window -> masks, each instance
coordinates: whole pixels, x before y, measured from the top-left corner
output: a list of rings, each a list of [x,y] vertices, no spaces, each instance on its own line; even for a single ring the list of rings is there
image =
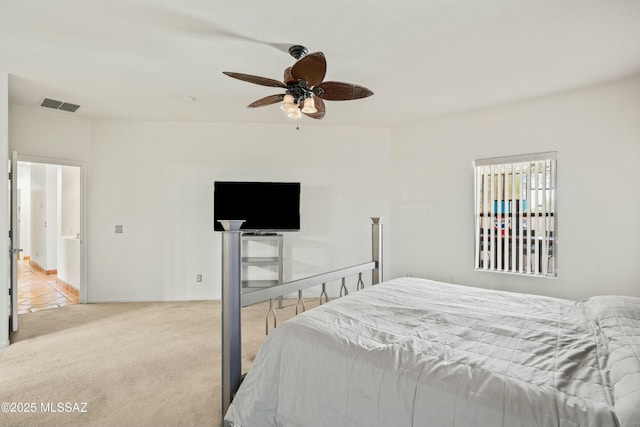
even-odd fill
[[[549,277],[555,277],[557,273],[557,223],[556,200],[556,171],[557,151],[528,155],[477,160],[474,163],[475,173],[475,270],[500,272]]]

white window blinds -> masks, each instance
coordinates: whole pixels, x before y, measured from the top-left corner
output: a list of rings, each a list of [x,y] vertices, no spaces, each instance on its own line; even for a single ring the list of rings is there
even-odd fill
[[[475,170],[475,269],[480,270],[552,277],[557,275],[557,255],[556,168],[557,152],[548,152],[521,156],[476,160],[474,164]]]

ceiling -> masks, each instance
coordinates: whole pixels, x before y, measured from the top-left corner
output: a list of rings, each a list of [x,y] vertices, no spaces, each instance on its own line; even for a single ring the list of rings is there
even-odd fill
[[[327,101],[327,115],[321,122],[303,116],[300,122],[315,125],[395,126],[439,116],[558,92],[640,75],[640,0],[400,0],[394,1],[340,0],[306,1],[124,0],[94,1],[79,0],[0,0],[0,69],[10,73],[10,102],[36,108],[44,97],[82,105],[76,113],[58,112],[91,118],[175,121],[288,124],[289,120],[276,105],[247,110],[248,103],[281,90],[238,81],[222,74],[222,70],[251,74],[282,80],[282,71],[296,60],[279,48],[295,44],[305,45],[310,52],[323,51],[327,59],[327,79],[354,83],[373,89],[374,97],[352,101]]]

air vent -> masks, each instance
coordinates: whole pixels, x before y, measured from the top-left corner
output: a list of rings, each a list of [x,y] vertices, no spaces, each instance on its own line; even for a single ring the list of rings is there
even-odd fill
[[[71,112],[75,112],[80,106],[78,105],[60,101],[47,98],[44,98],[41,103],[40,106],[48,108],[56,109]]]
[[[78,105],[64,102],[59,108],[59,110],[67,111],[71,112],[75,112],[80,106]]]
[[[62,105],[62,102],[60,101],[55,100],[47,98],[44,98],[41,104],[42,107],[57,109]]]

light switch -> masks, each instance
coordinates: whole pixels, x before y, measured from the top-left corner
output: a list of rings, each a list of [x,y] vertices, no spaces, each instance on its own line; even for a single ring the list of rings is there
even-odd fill
[[[115,233],[123,233],[123,225],[115,225]]]

